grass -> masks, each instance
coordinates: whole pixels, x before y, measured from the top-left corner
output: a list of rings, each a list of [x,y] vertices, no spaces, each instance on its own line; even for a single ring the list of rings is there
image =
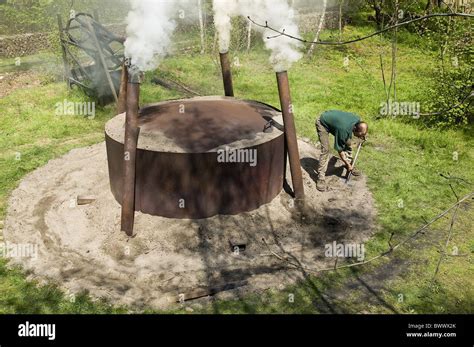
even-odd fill
[[[328,109],[342,109],[360,114],[370,123],[370,139],[361,156],[360,167],[367,175],[369,186],[376,201],[378,232],[366,245],[369,257],[386,250],[392,232],[394,243],[401,240],[428,220],[456,202],[447,180],[438,174],[447,173],[473,182],[474,140],[472,128],[444,130],[427,129],[410,119],[378,117],[380,106],[385,99],[380,70],[379,53],[383,54],[387,67],[390,62],[390,41],[383,39],[373,39],[342,48],[319,47],[312,58],[304,58],[289,71],[297,128],[300,136],[317,141],[313,122],[319,114]],[[213,301],[211,305],[195,308],[197,312],[242,313],[315,313],[319,312],[412,313],[474,313],[474,279],[472,275],[474,246],[474,214],[472,209],[463,209],[459,214],[448,251],[456,247],[462,256],[445,258],[437,276],[433,276],[440,254],[436,245],[444,245],[451,219],[444,218],[430,228],[427,234],[392,255],[364,267],[308,277],[305,281],[286,288],[248,296],[237,301]],[[24,175],[71,149],[102,141],[103,124],[114,114],[113,106],[98,109],[96,119],[54,116],[54,104],[64,101],[86,101],[79,93],[67,91],[63,83],[56,82],[30,89],[18,90],[0,101],[0,149],[0,219],[5,216],[8,195]],[[26,280],[20,269],[7,269],[4,261],[0,265],[0,313],[96,313],[123,312],[126,308],[114,308],[112,303],[96,302],[85,294],[72,303],[55,285],[40,286]],[[148,75],[142,94],[143,103],[180,97],[179,94],[154,86],[149,82],[154,75],[175,79],[206,95],[222,94],[219,65],[215,55],[177,54],[163,61],[160,70]],[[268,63],[268,54],[258,46],[250,52],[235,52],[233,58],[241,66],[233,68],[235,93],[240,98],[254,99],[278,106],[278,97],[274,74]],[[399,46],[398,69],[398,95],[400,101],[418,101],[422,104],[432,96],[425,93],[435,60],[435,53],[417,48],[415,36],[404,35]],[[459,197],[472,191],[472,186],[457,183],[453,185]],[[354,36],[367,32],[369,28],[350,28],[345,35]],[[349,56],[350,68],[344,68],[343,59]],[[0,62],[0,66],[10,66],[12,61]],[[17,153],[21,153],[21,160],[17,160]]]

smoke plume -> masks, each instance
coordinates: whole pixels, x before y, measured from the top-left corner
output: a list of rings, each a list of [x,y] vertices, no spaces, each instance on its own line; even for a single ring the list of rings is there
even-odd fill
[[[162,0],[130,0],[131,8],[127,18],[127,39],[125,43],[125,55],[131,59],[132,64],[136,65],[143,71],[148,71],[156,68],[160,60],[167,54],[172,42],[172,35],[177,25],[175,19],[178,1]]]
[[[230,44],[231,36],[231,18],[234,16],[239,15],[239,4],[237,0],[213,0],[214,20],[214,24],[218,33],[219,45],[220,53],[224,53],[228,52]]]
[[[250,17],[258,23],[263,24],[267,22],[269,26],[281,31],[284,30],[288,34],[295,36],[299,36],[299,31],[296,22],[294,9],[289,6],[286,0],[214,0],[213,4],[215,25],[219,36],[219,46],[221,52],[227,52],[230,44],[231,22],[231,17],[238,16]],[[293,63],[301,59],[302,55],[300,51],[302,44],[297,41],[284,36],[268,39],[269,36],[275,36],[275,33],[267,29],[261,28],[255,28],[262,33],[263,38],[266,48],[271,51],[270,62],[276,72],[284,71],[289,69]]]

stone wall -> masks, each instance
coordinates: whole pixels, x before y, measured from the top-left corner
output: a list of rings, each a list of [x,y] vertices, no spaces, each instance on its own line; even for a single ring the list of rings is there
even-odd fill
[[[38,52],[42,50],[46,50],[52,47],[50,40],[50,34],[46,33],[32,33],[26,34],[12,36],[0,37],[0,57],[12,58],[16,57],[20,57],[33,54]]]
[[[12,58],[25,56],[34,54],[44,50],[52,49],[54,46],[51,41],[57,36],[47,33],[29,33],[27,34],[23,34],[12,36],[0,36],[0,57],[5,58]],[[125,25],[116,24],[106,26],[109,30],[119,35],[125,36]]]

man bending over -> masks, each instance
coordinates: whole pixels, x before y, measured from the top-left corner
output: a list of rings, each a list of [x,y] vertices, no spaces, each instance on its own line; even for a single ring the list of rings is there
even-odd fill
[[[334,149],[338,152],[340,157],[348,171],[355,176],[360,174],[352,167],[352,155],[351,140],[353,135],[364,140],[368,132],[368,127],[367,123],[361,121],[360,117],[352,113],[334,110],[324,112],[316,122],[316,128],[321,144],[321,153],[317,170],[318,175],[317,188],[320,191],[327,191],[328,187],[326,181],[326,173],[329,160],[329,134],[333,134],[335,138]]]

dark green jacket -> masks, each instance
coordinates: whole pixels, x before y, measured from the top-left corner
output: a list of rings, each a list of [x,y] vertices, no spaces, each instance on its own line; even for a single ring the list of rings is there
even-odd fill
[[[348,144],[349,140],[352,138],[354,126],[361,121],[360,117],[352,113],[341,111],[335,110],[331,110],[323,113],[320,119],[322,125],[327,129],[329,133],[333,134],[335,138],[335,142],[334,147],[336,151],[340,152],[350,150],[350,146]]]

